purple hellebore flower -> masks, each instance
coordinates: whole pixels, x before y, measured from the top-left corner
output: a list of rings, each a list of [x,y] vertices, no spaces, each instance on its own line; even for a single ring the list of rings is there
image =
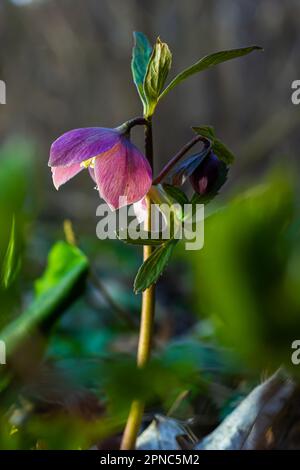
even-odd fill
[[[89,168],[90,174],[96,183],[100,195],[112,209],[117,209],[123,206],[141,201],[148,192],[152,183],[152,171],[148,161],[145,157],[129,139],[125,125],[115,129],[93,127],[72,130],[59,137],[51,146],[49,163],[47,164],[51,167],[54,186],[58,188],[85,168]],[[126,198],[124,202],[118,198]]]
[[[196,193],[203,195],[207,195],[212,191],[216,189],[216,184],[217,186],[219,182],[222,185],[225,181],[225,180],[221,182],[220,180],[226,166],[213,152],[210,152],[205,159],[201,161],[199,165],[193,172],[190,177],[190,181]]]

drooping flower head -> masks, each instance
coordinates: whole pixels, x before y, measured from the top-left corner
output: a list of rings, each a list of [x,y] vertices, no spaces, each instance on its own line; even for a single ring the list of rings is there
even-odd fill
[[[212,151],[206,148],[205,148],[200,152],[190,156],[178,165],[174,171],[172,181],[174,186],[181,186],[188,180],[189,180],[195,192],[201,196],[203,196],[203,201],[208,201],[218,194],[220,189],[227,180],[228,166],[224,161],[219,159],[217,155]]]
[[[85,168],[89,168],[90,174],[96,183],[100,195],[112,209],[119,209],[122,205],[135,203],[144,198],[152,185],[152,171],[147,159],[130,140],[126,124],[114,129],[96,127],[71,130],[60,137],[51,145],[49,164],[51,168],[54,186],[58,188]]]
[[[193,172],[190,177],[190,181],[192,185],[195,192],[201,195],[208,195],[213,191],[218,190],[225,181],[222,180],[223,174],[226,177],[227,172],[225,163],[222,161],[211,151],[200,163]]]

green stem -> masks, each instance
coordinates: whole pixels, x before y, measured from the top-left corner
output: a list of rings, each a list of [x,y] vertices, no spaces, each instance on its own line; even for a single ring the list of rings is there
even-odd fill
[[[138,349],[137,358],[137,366],[140,368],[144,368],[150,359],[152,342],[152,336],[154,319],[155,305],[155,287],[154,285],[144,291],[142,297],[141,319],[140,328]],[[132,402],[129,414],[125,428],[121,445],[121,450],[129,450],[134,449],[138,433],[141,425],[144,409],[144,404],[143,400],[137,399]],[[152,123],[149,119],[145,128],[145,152],[152,169],[153,167],[153,152],[152,129]],[[148,210],[148,216],[147,221],[145,224],[145,230],[151,230],[151,203],[149,198],[147,198]],[[146,261],[151,254],[153,249],[151,246],[144,246],[143,253],[143,260]]]

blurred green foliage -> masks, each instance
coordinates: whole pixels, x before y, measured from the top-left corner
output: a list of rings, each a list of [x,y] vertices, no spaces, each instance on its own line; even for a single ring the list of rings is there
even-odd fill
[[[20,265],[20,259],[17,247],[16,227],[15,216],[12,217],[11,231],[7,248],[3,261],[2,265],[0,282],[3,289],[7,289],[11,285],[15,278],[18,272]]]
[[[131,295],[132,280],[140,259],[141,251],[117,241],[99,242],[85,235],[80,248],[62,241],[50,243],[58,237],[55,230],[41,245],[39,240],[46,231],[32,235],[30,228],[35,212],[34,191],[34,147],[16,140],[3,150],[3,164],[0,168],[1,214],[1,281],[0,300],[2,309],[0,336],[7,343],[8,363],[0,372],[0,449],[73,449],[88,448],[122,432],[130,403],[136,396],[144,400],[150,415],[158,410],[167,413],[182,394],[188,393],[179,413],[185,419],[197,416],[198,408],[213,409],[211,420],[215,424],[233,409],[262,370],[276,368],[283,363],[291,369],[291,344],[300,328],[299,273],[300,249],[300,220],[294,179],[287,171],[274,172],[263,182],[221,207],[216,206],[205,221],[205,248],[198,252],[175,252],[173,263],[181,265],[172,278],[172,271],[158,283],[157,336],[161,336],[149,365],[142,371],[137,369],[135,357],[140,297]],[[23,283],[21,263],[28,269],[28,252],[44,271],[30,287]],[[127,323],[113,303],[103,296],[102,281],[116,303],[126,310],[133,322]],[[96,272],[101,288],[89,277],[90,259],[97,266]],[[196,308],[199,318],[191,318],[191,292],[197,300]],[[49,249],[47,265],[45,249],[48,245]],[[241,377],[246,386],[238,386]],[[38,219],[38,229],[44,225]],[[173,322],[174,330],[168,330]]]
[[[287,101],[286,77],[297,75],[298,16],[300,6],[277,0],[240,5],[228,0],[207,2],[205,13],[199,1],[165,3],[157,0],[146,9],[143,2],[101,1],[87,0],[83,11],[79,0],[57,2],[36,2],[21,8],[8,1],[1,4],[1,31],[6,47],[1,50],[1,69],[14,97],[1,115],[2,136],[24,129],[35,137],[41,151],[39,174],[36,179],[36,148],[29,140],[13,139],[0,148],[0,332],[8,341],[8,364],[0,367],[0,449],[85,449],[121,432],[131,399],[137,395],[147,401],[146,421],[158,412],[168,413],[182,391],[190,391],[190,397],[184,400],[182,418],[208,418],[206,412],[213,402],[215,406],[208,426],[214,426],[235,407],[261,373],[262,368],[276,367],[283,362],[290,367],[291,341],[297,338],[299,329],[299,245],[300,223],[294,180],[284,171],[218,210],[222,195],[213,204],[217,211],[206,220],[205,246],[202,252],[185,252],[179,243],[166,276],[159,278],[153,361],[145,371],[138,371],[135,362],[140,296],[132,295],[132,281],[141,259],[141,250],[115,241],[98,241],[94,233],[94,208],[98,202],[96,194],[80,177],[60,193],[54,193],[46,163],[50,142],[63,131],[78,126],[96,123],[111,125],[137,113],[137,103],[133,87],[124,94],[124,80],[130,81],[128,62],[131,47],[129,39],[136,20],[151,33],[160,29],[176,54],[175,72],[181,70],[202,52],[251,42],[254,36],[265,46],[267,53],[218,67],[197,79],[176,90],[176,100],[165,100],[155,123],[155,146],[157,169],[161,168],[176,148],[191,137],[186,123],[204,119],[215,124],[238,158],[224,190],[233,193],[242,181],[256,181],[258,174],[285,155],[285,165],[292,161],[298,164],[298,141],[299,111]],[[87,266],[91,262],[102,284],[121,307],[127,310],[136,327],[125,323],[113,306],[107,302],[87,275]],[[81,250],[61,242],[63,217],[72,217]],[[138,56],[135,82],[141,95],[147,64]],[[211,56],[178,76],[173,84],[211,63]],[[151,53],[150,43],[141,41],[136,56],[146,51],[147,63]],[[216,150],[231,160],[231,154],[216,140]],[[41,199],[46,201],[37,217],[36,205]],[[277,78],[275,95],[268,76]],[[282,63],[284,73],[278,74],[278,65]],[[235,359],[238,354],[243,358],[243,365]],[[37,179],[43,184],[36,192]]]
[[[0,219],[1,223],[0,236],[0,300],[1,306],[0,327],[13,317],[15,308],[19,298],[18,274],[21,266],[22,255],[28,223],[32,217],[34,212],[34,187],[33,183],[34,179],[34,164],[35,150],[33,144],[29,141],[19,138],[12,138],[0,149],[0,161],[1,165],[0,176]]]
[[[38,235],[30,230],[35,212],[35,154],[34,147],[26,141],[14,140],[2,149],[0,218],[3,228],[1,232],[1,320],[0,339],[5,341],[7,350],[7,365],[0,369],[0,449],[26,449],[53,448],[72,449],[85,448],[120,431],[124,425],[130,402],[137,396],[145,400],[149,407],[161,407],[167,412],[179,394],[188,389],[195,396],[207,387],[208,381],[226,368],[218,351],[188,337],[179,342],[171,342],[158,350],[147,368],[141,371],[136,368],[135,346],[124,354],[118,350],[122,344],[120,339],[123,335],[126,343],[137,336],[137,326],[126,325],[112,305],[105,305],[97,288],[87,276],[90,264],[85,254],[78,248],[62,241],[54,243],[50,249],[46,268],[31,287],[24,284],[20,268],[23,260],[28,270],[27,251],[32,251],[31,259],[37,259],[42,267],[47,262]],[[133,247],[126,247],[120,242],[96,244],[91,239],[83,239],[83,244],[92,258],[100,255],[102,261],[99,272],[112,284],[110,290],[135,319],[140,299],[129,294],[134,272],[139,262],[139,254]],[[109,281],[111,276],[116,277],[116,271],[121,265],[127,268],[129,275],[127,289]],[[40,412],[45,409],[47,416]],[[38,220],[39,228],[43,224]]]
[[[70,245],[65,242],[58,242],[52,249],[49,255],[48,266],[43,276],[36,281],[36,298],[31,304],[26,311],[21,314],[12,322],[7,325],[0,333],[0,337],[5,343],[7,348],[8,354],[15,352],[23,342],[29,339],[35,333],[38,328],[43,328],[51,326],[54,319],[66,309],[70,303],[73,303],[83,290],[84,282],[88,269],[88,262],[85,256],[81,253],[79,249]]]
[[[213,321],[218,337],[228,346],[241,355],[250,367],[260,370],[264,368],[277,368],[282,362],[291,367],[291,342],[299,336],[300,326],[300,284],[299,257],[300,251],[299,214],[294,180],[287,171],[279,171],[272,174],[265,183],[258,185],[234,200],[206,220],[204,250],[193,255],[193,263],[195,271],[195,291],[198,301],[199,309]]]

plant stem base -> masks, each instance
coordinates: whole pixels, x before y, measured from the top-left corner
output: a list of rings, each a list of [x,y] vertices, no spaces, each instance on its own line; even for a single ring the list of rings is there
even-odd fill
[[[124,432],[122,441],[120,449],[123,450],[130,450],[134,449],[137,437],[142,420],[144,409],[144,403],[140,400],[136,400],[132,402],[128,418]]]

